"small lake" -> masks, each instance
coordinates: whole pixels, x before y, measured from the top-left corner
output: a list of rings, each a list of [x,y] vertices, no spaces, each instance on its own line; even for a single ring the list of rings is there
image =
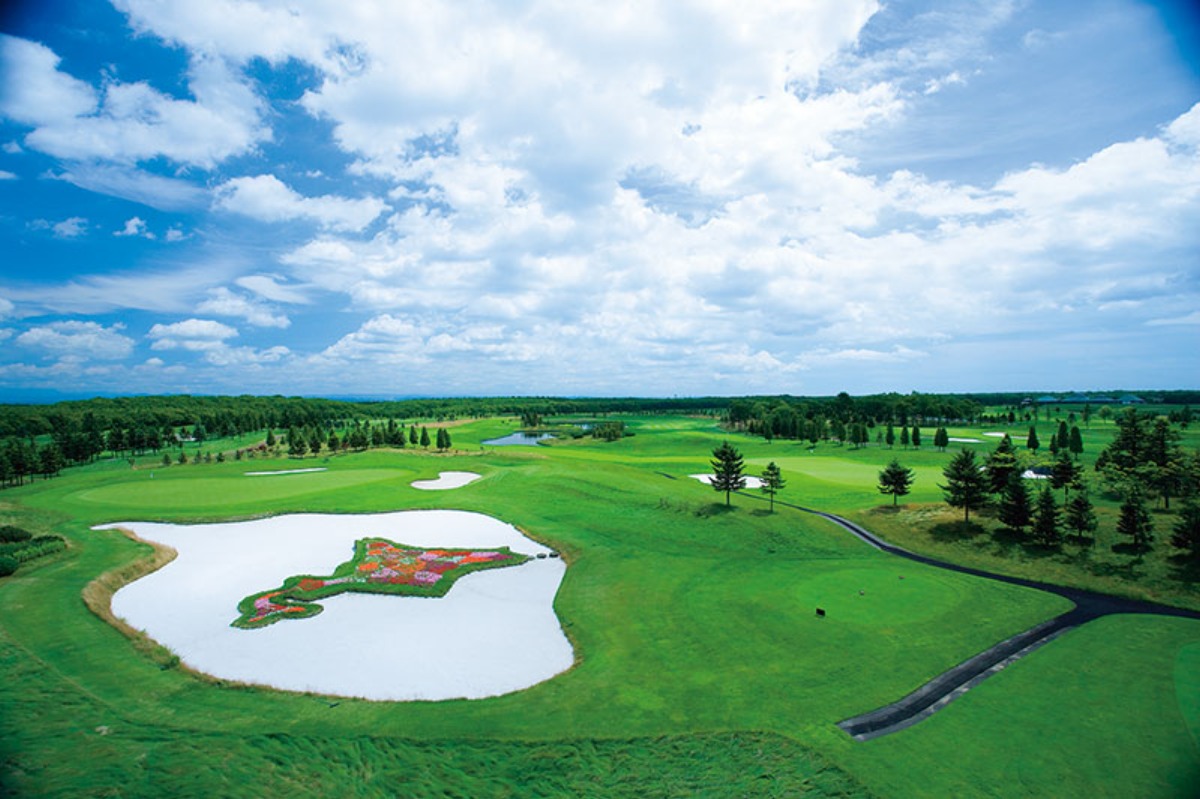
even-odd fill
[[[503,437],[482,441],[483,445],[500,446],[536,446],[540,440],[554,437],[552,433],[534,433],[516,432]]]

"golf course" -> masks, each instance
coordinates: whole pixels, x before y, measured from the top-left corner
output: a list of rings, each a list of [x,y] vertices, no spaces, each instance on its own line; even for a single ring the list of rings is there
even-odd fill
[[[160,796],[653,797],[686,796],[1185,797],[1200,787],[1200,619],[1116,613],[1083,623],[1009,664],[915,725],[865,742],[853,739],[837,723],[892,703],[987,648],[1071,610],[1064,596],[896,557],[804,508],[837,514],[907,551],[984,571],[1200,611],[1199,584],[1171,560],[1170,517],[1155,512],[1156,548],[1139,558],[1122,553],[1111,508],[1099,501],[1100,530],[1087,550],[1066,543],[1054,554],[996,539],[958,522],[963,514],[943,502],[943,468],[963,447],[990,453],[1003,426],[956,427],[947,450],[773,440],[730,429],[703,415],[627,415],[624,438],[558,437],[530,446],[485,445],[521,428],[511,416],[452,423],[453,445],[443,452],[413,448],[165,465],[158,456],[108,458],[0,492],[0,522],[66,538],[69,547],[0,579],[0,796]],[[286,691],[214,677],[190,667],[187,656],[106,615],[114,593],[169,561],[174,553],[114,528],[122,523],[219,524],[300,514],[360,515],[435,510],[486,514],[536,543],[540,561],[466,575],[446,597],[469,591],[471,581],[559,562],[567,565],[552,608],[574,653],[574,665],[529,687],[483,698],[439,701],[374,701],[333,693]],[[775,463],[786,480],[772,508],[758,487],[724,495],[698,479],[723,441],[739,449],[749,478]],[[372,668],[373,636],[388,637],[386,622],[322,659],[336,673]],[[913,470],[912,491],[896,505],[877,490],[880,470],[894,457]],[[402,656],[413,659],[457,632],[445,628],[405,635]],[[1082,462],[1090,468],[1113,428],[1097,421]],[[371,596],[388,613],[441,599]],[[233,633],[243,636],[302,630],[320,617]],[[265,572],[255,586],[266,590],[301,571]],[[219,624],[235,619],[245,592],[231,596]],[[477,475],[428,491],[442,473]],[[325,593],[326,614],[352,597]],[[209,440],[209,452],[249,444]],[[324,562],[325,575],[353,553]],[[389,540],[429,546],[396,532]]]

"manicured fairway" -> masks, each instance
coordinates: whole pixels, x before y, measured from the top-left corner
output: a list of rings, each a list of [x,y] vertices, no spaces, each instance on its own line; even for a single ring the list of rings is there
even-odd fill
[[[740,437],[719,430],[711,419],[628,419],[635,436],[609,444],[586,439],[480,452],[474,442],[513,428],[493,420],[456,427],[457,456],[381,451],[323,459],[264,461],[132,470],[100,466],[4,493],[0,516],[29,518],[70,538],[70,553],[0,584],[0,759],[6,765],[0,788],[19,795],[91,795],[120,784],[133,797],[188,789],[213,795],[254,796],[343,778],[358,780],[359,795],[544,796],[798,795],[967,796],[1168,796],[1184,794],[1200,761],[1195,732],[1200,622],[1119,616],[1077,630],[989,680],[933,717],[904,732],[860,745],[836,728],[836,721],[890,702],[986,647],[1070,607],[1059,597],[893,559],[811,515],[736,495],[728,511],[722,495],[686,476],[706,470],[712,448],[728,437],[745,453],[751,474],[773,459],[789,481],[781,499],[845,513],[890,502],[873,489],[882,452],[808,452],[800,445]],[[212,684],[148,655],[87,611],[78,598],[87,582],[144,554],[146,549],[113,532],[90,532],[92,524],[130,519],[214,521],[287,512],[362,512],[437,507],[487,512],[562,553],[569,565],[554,607],[580,658],[574,669],[526,691],[486,700],[396,704],[342,700]],[[420,491],[410,483],[442,471],[471,471],[483,478],[453,491]],[[329,471],[264,478],[244,477],[246,470],[317,465]],[[923,451],[912,458],[923,483],[948,455]]]

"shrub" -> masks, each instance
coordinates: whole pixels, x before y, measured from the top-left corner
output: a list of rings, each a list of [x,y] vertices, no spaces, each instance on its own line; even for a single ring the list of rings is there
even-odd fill
[[[11,525],[0,526],[0,542],[18,542],[30,540],[32,536],[30,532],[21,528]]]
[[[16,571],[19,565],[18,561],[14,558],[6,555],[0,555],[0,577],[2,577],[10,575]]]

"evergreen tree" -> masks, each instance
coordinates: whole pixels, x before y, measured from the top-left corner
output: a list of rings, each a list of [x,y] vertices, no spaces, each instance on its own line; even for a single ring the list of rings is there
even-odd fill
[[[886,429],[885,440],[886,445],[890,449],[894,446],[896,438],[893,424],[889,422]]]
[[[743,475],[743,459],[739,452],[726,440],[718,447],[713,450],[714,461],[710,461],[714,471],[711,480],[712,487],[719,492],[723,491],[726,495],[726,506],[730,506],[730,492],[743,489],[746,481]]]
[[[436,446],[439,451],[444,451],[450,449],[450,435],[447,429],[439,427],[437,428],[436,441]]]
[[[1035,541],[1046,546],[1052,546],[1057,544],[1061,541],[1060,522],[1060,513],[1050,486],[1048,485],[1043,487],[1039,493],[1034,514],[1032,531]]]
[[[1195,497],[1187,499],[1179,511],[1178,517],[1172,529],[1172,536],[1170,540],[1172,546],[1183,550],[1194,560],[1200,559],[1200,504]]]
[[[912,429],[911,442],[913,447],[919,449],[921,445],[921,432],[919,427],[914,425]]]
[[[1140,550],[1148,549],[1150,544],[1153,540],[1153,522],[1139,486],[1133,485],[1128,488],[1125,499],[1120,508],[1117,526],[1117,532],[1130,537],[1134,547]]]
[[[409,427],[409,435],[408,433],[409,444],[413,446],[417,446],[419,441],[417,426],[414,424]]]
[[[1084,450],[1081,432],[1077,426],[1072,426],[1070,433],[1069,444],[1068,448],[1077,461]]]
[[[985,465],[985,469],[987,477],[987,486],[990,493],[997,494],[1003,492],[1013,474],[1019,471],[1015,449],[1010,437],[1006,433],[998,444],[995,450],[989,455]]]
[[[302,458],[308,451],[308,445],[305,436],[298,429],[292,429],[288,435],[289,455]]]
[[[1081,471],[1079,465],[1073,461],[1066,450],[1061,450],[1052,468],[1050,479],[1051,486],[1055,489],[1064,489],[1064,503],[1068,502],[1070,488],[1079,478]]]
[[[341,443],[335,431],[331,429],[327,441],[326,445],[331,454],[335,454],[341,446]]]
[[[273,448],[277,445],[277,440],[272,429],[268,428],[266,440],[266,446],[269,448]]]
[[[1094,540],[1094,536],[1098,526],[1098,522],[1086,488],[1082,483],[1077,483],[1075,495],[1067,502],[1064,523],[1068,530],[1072,531],[1079,539]]]
[[[162,461],[162,466],[167,467],[171,465],[171,458],[169,454],[164,453]]]
[[[947,481],[945,485],[939,485],[945,494],[945,501],[952,507],[961,507],[964,511],[964,521],[969,522],[970,510],[982,508],[986,501],[986,487],[983,475],[977,465],[974,452],[963,448],[943,469],[943,474]]]
[[[902,466],[894,457],[887,466],[879,474],[879,481],[878,490],[883,494],[893,496],[893,506],[895,507],[900,496],[904,496],[910,493],[911,486],[914,480],[914,474],[913,470]]]
[[[1036,453],[1040,446],[1040,444],[1035,426],[1030,426],[1026,444],[1026,448]]]
[[[900,440],[901,445],[905,450],[909,446],[910,440],[910,435],[907,426],[903,426],[901,429]]]
[[[1070,435],[1066,421],[1060,421],[1058,428],[1056,437],[1057,441],[1057,449],[1064,452],[1069,450],[1070,442]]]
[[[761,475],[761,491],[768,495],[770,503],[768,507],[772,513],[775,495],[786,486],[786,482],[782,475],[780,468],[774,462],[770,462]]]
[[[940,451],[944,452],[948,446],[949,442],[948,430],[944,427],[940,427],[935,431],[934,440],[934,446]]]
[[[431,440],[426,427],[422,427],[421,430],[419,442],[421,447],[426,448],[430,447]]]
[[[1024,479],[1019,474],[1014,472],[1011,476],[999,501],[998,518],[1009,529],[1022,534],[1032,519],[1032,504],[1028,489]]]

